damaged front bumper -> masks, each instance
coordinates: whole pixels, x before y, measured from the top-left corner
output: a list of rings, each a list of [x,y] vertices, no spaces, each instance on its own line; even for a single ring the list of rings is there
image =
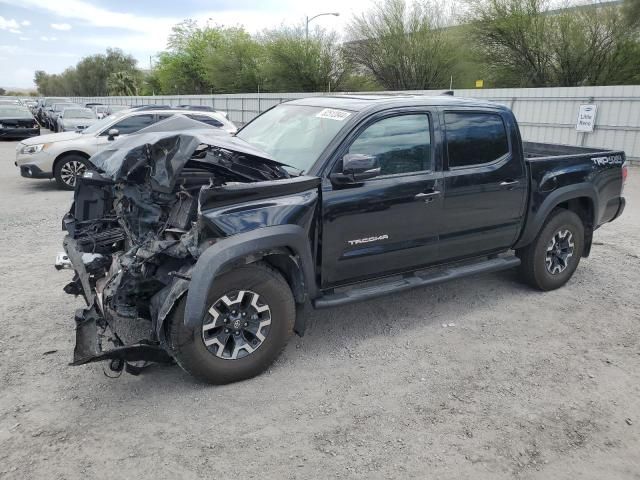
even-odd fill
[[[78,309],[75,314],[76,332],[76,342],[73,360],[69,365],[76,366],[106,360],[115,360],[114,366],[126,366],[134,362],[141,362],[172,363],[172,358],[161,346],[143,341],[130,345],[115,346],[108,350],[103,350],[103,342],[106,340],[116,344],[117,339],[113,337],[105,320],[96,310],[95,306],[85,309]],[[112,368],[116,371],[121,368]],[[130,365],[130,370],[135,366]]]
[[[76,240],[66,235],[64,242],[65,254],[59,254],[56,259],[56,268],[62,264],[75,270],[74,280],[64,287],[66,293],[83,296],[88,306],[75,312],[76,338],[73,360],[70,364],[74,366],[101,361],[111,361],[111,369],[119,371],[125,368],[131,373],[138,373],[141,362],[172,363],[172,359],[166,347],[154,334],[149,321],[141,318],[122,318],[113,312],[105,311],[106,307],[103,303],[104,288],[114,275],[95,278],[95,272],[104,266],[105,256],[98,254],[93,254],[79,251]]]

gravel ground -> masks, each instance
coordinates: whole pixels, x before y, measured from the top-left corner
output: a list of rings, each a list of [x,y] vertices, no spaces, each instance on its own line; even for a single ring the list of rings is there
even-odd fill
[[[2,258],[0,316],[0,479],[162,479],[293,478],[584,479],[640,479],[640,294],[640,218],[635,207],[640,200],[640,169],[632,168],[626,191],[629,206],[622,218],[596,232],[592,257],[583,260],[574,278],[562,289],[548,293],[536,292],[518,283],[513,272],[486,275],[312,314],[305,338],[294,337],[278,362],[265,374],[253,380],[222,387],[202,386],[175,366],[152,367],[139,376],[105,377],[101,364],[69,368],[74,338],[73,313],[82,303],[61,292],[72,273],[54,271],[54,255],[61,250],[60,220],[71,199],[71,193],[56,190],[53,182],[22,180],[13,164],[15,142],[0,142],[0,186]]]

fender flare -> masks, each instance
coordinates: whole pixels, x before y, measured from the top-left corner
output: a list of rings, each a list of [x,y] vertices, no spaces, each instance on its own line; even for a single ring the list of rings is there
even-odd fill
[[[205,313],[207,295],[216,277],[222,269],[237,260],[249,255],[276,248],[288,248],[298,257],[304,280],[307,295],[313,298],[316,293],[314,266],[307,232],[301,227],[297,225],[281,225],[262,228],[231,236],[216,243],[207,248],[199,258],[192,272],[190,284],[187,294],[184,317],[185,326],[193,328],[199,325]]]
[[[593,223],[595,227],[599,214],[599,200],[598,193],[594,185],[586,183],[580,183],[559,188],[548,195],[544,200],[536,212],[531,212],[526,219],[525,227],[520,237],[513,248],[516,249],[521,248],[531,243],[537,235],[551,212],[561,203],[566,201],[583,197],[589,198],[592,202],[593,208]]]

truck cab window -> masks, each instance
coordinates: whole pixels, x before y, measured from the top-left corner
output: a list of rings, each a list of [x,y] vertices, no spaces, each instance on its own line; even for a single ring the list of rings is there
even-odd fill
[[[391,117],[380,120],[367,127],[356,139],[349,148],[349,153],[373,155],[378,157],[381,167],[381,175],[387,175],[422,171],[432,169],[430,154],[431,148],[429,117],[424,114],[411,114]]]
[[[459,112],[446,112],[445,116],[446,130],[446,141],[450,168],[465,167],[490,163],[495,161],[509,152],[507,133],[501,116],[489,113]]]

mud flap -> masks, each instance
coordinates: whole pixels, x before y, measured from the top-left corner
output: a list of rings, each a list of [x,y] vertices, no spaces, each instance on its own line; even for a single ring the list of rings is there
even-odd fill
[[[103,351],[101,347],[100,336],[98,329],[104,330],[104,319],[92,308],[77,310],[75,315],[76,329],[76,342],[73,361],[69,365],[76,366],[106,360],[120,360],[127,362],[146,361],[160,363],[173,363],[172,359],[165,350],[158,345],[142,342],[135,344],[116,347],[110,350]]]

